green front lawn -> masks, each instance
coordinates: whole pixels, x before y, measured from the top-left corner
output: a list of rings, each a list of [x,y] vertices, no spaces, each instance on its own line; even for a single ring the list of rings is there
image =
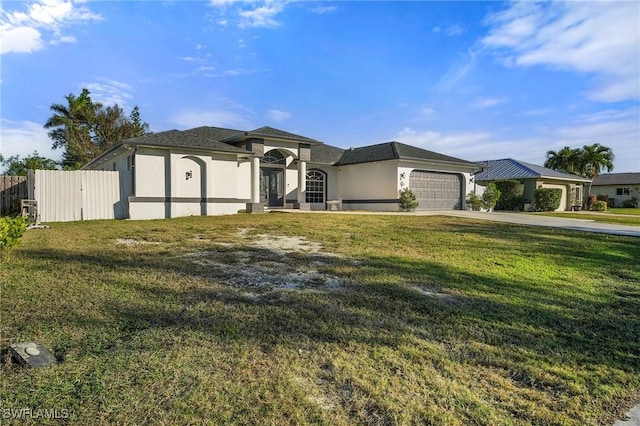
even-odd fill
[[[291,424],[584,425],[611,424],[640,398],[640,245],[638,239],[434,216],[376,216],[275,213],[146,221],[101,221],[53,224],[52,229],[28,231],[9,263],[0,265],[2,364],[0,374],[0,408],[4,423],[13,423],[6,409],[67,410],[70,424]],[[29,370],[11,364],[7,350],[10,343],[37,340],[53,351],[61,363],[49,368]],[[315,242],[324,245],[319,254],[311,253]],[[26,423],[41,424],[43,419],[28,418]]]
[[[570,218],[592,220],[598,222],[636,226],[640,226],[640,214],[634,212],[640,212],[640,209],[611,209],[605,212],[591,211],[584,211],[579,213],[575,212],[557,212],[535,213],[536,214],[555,217],[562,216],[560,217]]]
[[[613,208],[608,210],[609,213],[619,214],[623,215],[640,216],[640,208]]]

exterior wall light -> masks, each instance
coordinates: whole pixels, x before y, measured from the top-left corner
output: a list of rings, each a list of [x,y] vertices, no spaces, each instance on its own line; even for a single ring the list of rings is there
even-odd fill
[[[188,180],[192,178],[192,171],[190,170],[185,173],[185,177],[187,181]]]

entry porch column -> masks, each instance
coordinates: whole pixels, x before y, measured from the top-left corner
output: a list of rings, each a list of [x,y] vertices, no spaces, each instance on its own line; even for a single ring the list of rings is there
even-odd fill
[[[293,207],[301,210],[310,210],[310,204],[306,202],[306,161],[300,160],[298,162],[298,177],[297,198],[297,202]]]
[[[264,207],[260,200],[260,158],[256,156],[251,158],[251,193],[250,202],[246,204],[246,209],[247,213],[264,213]]]

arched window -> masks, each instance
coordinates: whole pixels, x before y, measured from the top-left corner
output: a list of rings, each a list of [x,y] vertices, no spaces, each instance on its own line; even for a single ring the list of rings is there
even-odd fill
[[[285,165],[286,163],[286,159],[283,155],[283,154],[276,150],[272,150],[268,152],[267,152],[261,160],[261,163],[266,164],[281,165]]]
[[[316,170],[309,170],[306,175],[306,203],[325,203],[325,191],[326,175],[322,171]]]

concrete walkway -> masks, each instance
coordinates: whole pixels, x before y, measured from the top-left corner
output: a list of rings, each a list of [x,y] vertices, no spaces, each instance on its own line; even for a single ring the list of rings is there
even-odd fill
[[[615,422],[613,426],[640,426],[640,403],[630,410],[627,414],[628,420],[620,420]]]
[[[440,215],[492,221],[526,225],[559,228],[571,230],[625,236],[640,237],[640,226],[635,226],[607,223],[596,222],[588,219],[579,219],[547,216],[532,214],[508,212],[486,212],[455,210],[439,211],[393,212],[347,211],[306,211],[287,209],[273,209],[276,211],[298,213],[359,214],[382,215],[398,215],[427,216]]]

